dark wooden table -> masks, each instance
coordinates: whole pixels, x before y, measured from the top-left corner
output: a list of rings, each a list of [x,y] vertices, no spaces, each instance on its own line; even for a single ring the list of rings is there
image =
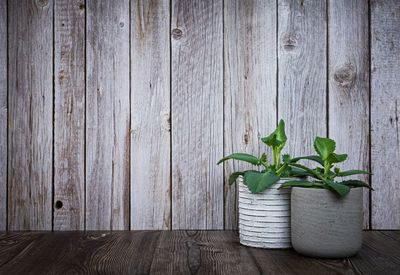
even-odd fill
[[[291,249],[287,250],[268,250],[244,247],[239,244],[238,233],[233,231],[117,231],[115,232],[70,232],[60,233],[28,232],[0,234],[0,274],[186,274],[324,274],[400,274],[400,231],[372,231],[364,232],[364,242],[363,247],[359,254],[349,259],[331,260],[303,257]]]

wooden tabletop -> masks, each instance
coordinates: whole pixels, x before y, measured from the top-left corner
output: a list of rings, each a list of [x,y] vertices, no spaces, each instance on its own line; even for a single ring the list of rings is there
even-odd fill
[[[392,274],[400,274],[400,231],[365,231],[363,247],[359,254],[349,259],[333,260],[310,258],[301,256],[291,249],[285,250],[269,250],[245,247],[239,244],[238,233],[234,231],[116,231],[112,232],[31,232],[5,233],[0,234],[0,274],[232,274]]]

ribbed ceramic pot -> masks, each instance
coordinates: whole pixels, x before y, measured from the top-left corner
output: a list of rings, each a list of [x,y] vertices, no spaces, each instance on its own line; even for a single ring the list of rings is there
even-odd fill
[[[344,198],[340,198],[330,190],[322,189],[293,187],[291,197],[291,211],[292,241],[293,248],[299,253],[309,256],[315,257],[332,258],[340,258],[352,256],[358,252],[362,244],[363,201],[363,197],[362,188],[353,188]]]
[[[260,193],[255,194],[251,193],[243,183],[243,178],[239,177],[238,205],[239,215],[239,231],[240,243],[247,246],[263,248],[273,248],[275,249],[291,247],[290,230],[290,189],[277,190],[283,182],[282,180]]]

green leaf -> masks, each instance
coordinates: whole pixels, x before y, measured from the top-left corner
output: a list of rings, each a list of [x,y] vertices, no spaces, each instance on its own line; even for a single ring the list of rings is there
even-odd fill
[[[264,152],[260,158],[259,162],[260,164],[265,163],[266,163],[267,159],[267,156]]]
[[[374,190],[370,185],[363,181],[357,180],[345,180],[347,181],[338,182],[341,184],[351,187],[364,187],[368,188],[372,190]]]
[[[261,138],[262,142],[271,147],[276,148],[283,148],[287,140],[287,138],[285,132],[285,125],[283,120],[280,120],[280,121],[276,130],[268,136],[263,138]]]
[[[244,180],[249,189],[252,193],[258,193],[262,191],[275,183],[279,181],[280,177],[279,177],[274,173],[270,172],[260,173],[262,172],[252,171],[246,171],[244,174]]]
[[[314,141],[314,147],[319,156],[323,159],[321,160],[327,160],[330,155],[335,151],[336,145],[335,141],[332,141],[334,140],[328,138],[316,137]]]
[[[321,184],[317,184],[317,183],[304,180],[293,180],[291,181],[287,181],[281,185],[279,189],[283,188],[294,187],[321,187]]]
[[[324,180],[324,183],[327,185],[334,191],[342,197],[344,197],[350,191],[350,187],[346,185],[329,180]]]
[[[239,176],[243,176],[244,174],[244,172],[236,172],[232,173],[229,177],[229,185],[232,185],[236,180]]]
[[[337,176],[342,177],[350,176],[354,175],[363,174],[370,174],[369,172],[362,170],[348,170],[346,171],[342,171],[337,173]]]
[[[328,162],[331,163],[339,163],[345,161],[347,158],[348,157],[347,154],[338,154],[332,153],[327,159]]]
[[[292,177],[305,177],[309,176],[311,177],[315,177],[315,175],[302,169],[295,167],[289,167],[291,168],[289,172],[289,176]]]
[[[259,159],[256,157],[252,155],[244,153],[233,153],[235,154],[228,155],[228,156],[221,159],[217,164],[219,164],[227,160],[231,160],[230,159],[242,161],[250,163],[254,165],[259,165]]]
[[[290,163],[291,161],[290,155],[288,154],[284,154],[282,157],[282,161],[285,163]]]
[[[323,166],[324,165],[324,161],[322,160],[320,156],[316,155],[309,155],[311,156],[298,157],[294,158],[290,161],[295,162],[296,162],[300,160],[309,160],[317,162],[321,165]]]

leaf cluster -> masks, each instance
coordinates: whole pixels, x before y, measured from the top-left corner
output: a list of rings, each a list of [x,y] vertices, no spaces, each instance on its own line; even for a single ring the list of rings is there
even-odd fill
[[[314,148],[317,154],[315,155],[293,158],[294,159],[287,158],[286,164],[291,167],[299,168],[302,172],[301,175],[308,177],[305,179],[301,179],[286,181],[280,188],[294,187],[319,188],[328,189],[336,193],[341,197],[343,197],[349,192],[351,188],[360,187],[366,187],[372,189],[366,182],[357,179],[343,180],[341,178],[361,174],[370,174],[366,171],[362,170],[348,170],[342,171],[334,165],[344,162],[347,158],[347,154],[335,154],[336,145],[335,141],[328,138],[316,137],[314,141]],[[318,166],[312,169],[297,162],[301,160],[310,160],[316,163]]]
[[[328,138],[316,137],[314,141],[314,148],[317,154],[315,155],[295,157],[293,158],[286,154],[281,157],[281,153],[287,142],[287,137],[285,133],[285,123],[281,119],[277,128],[268,136],[260,139],[264,144],[272,149],[273,155],[273,163],[269,163],[265,152],[259,157],[244,153],[234,153],[221,159],[218,164],[222,163],[228,160],[236,160],[246,162],[259,168],[256,170],[248,170],[235,172],[230,175],[229,180],[230,185],[234,183],[239,176],[243,176],[243,182],[252,193],[259,193],[276,183],[282,178],[292,178],[280,186],[280,188],[296,187],[315,188],[321,188],[330,190],[343,197],[349,192],[351,188],[360,187],[366,187],[372,189],[366,182],[356,179],[342,180],[346,177],[361,174],[370,174],[366,171],[362,170],[346,170],[342,171],[335,165],[343,162],[348,158],[347,154],[335,154],[336,144],[334,140]],[[311,168],[298,162],[302,160],[309,160],[316,164],[316,167]]]
[[[268,163],[266,152],[259,157],[244,153],[234,153],[223,158],[217,163],[219,164],[229,160],[236,160],[246,162],[261,168],[261,171],[257,170],[249,170],[232,173],[229,178],[229,184],[233,184],[239,176],[243,176],[243,182],[249,189],[253,193],[258,193],[269,187],[279,181],[281,177],[288,177],[293,169],[286,163],[281,161],[281,153],[286,143],[287,139],[285,132],[285,124],[283,120],[280,120],[277,129],[268,136],[260,139],[264,144],[272,149],[273,153],[273,163]],[[296,171],[300,169],[294,168]],[[303,171],[297,171],[300,173]]]

